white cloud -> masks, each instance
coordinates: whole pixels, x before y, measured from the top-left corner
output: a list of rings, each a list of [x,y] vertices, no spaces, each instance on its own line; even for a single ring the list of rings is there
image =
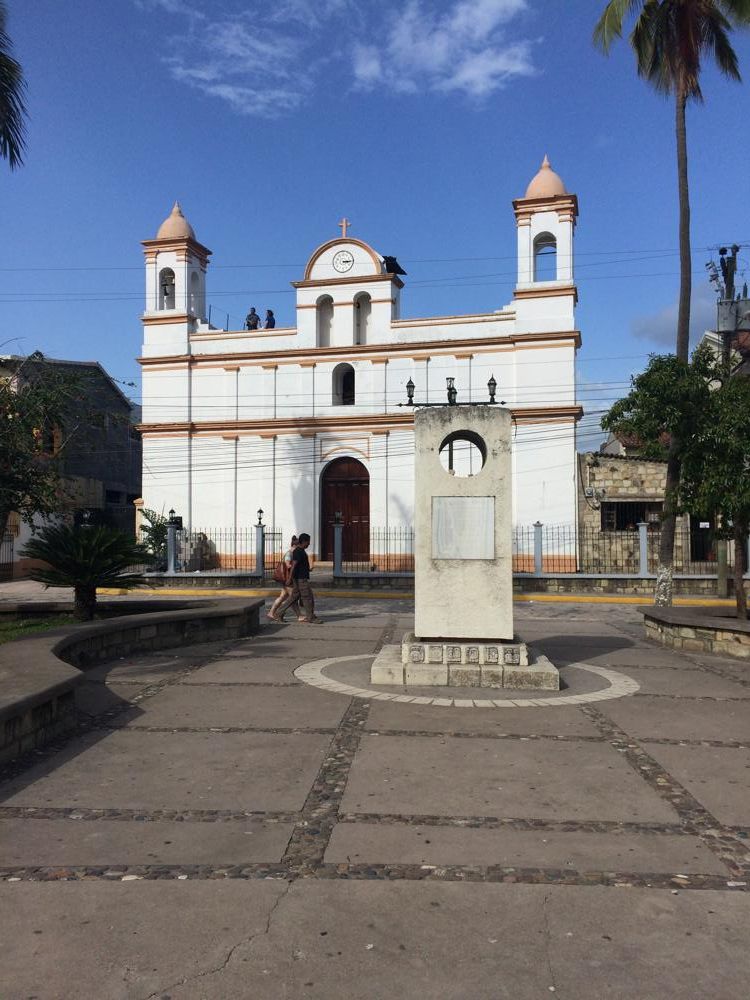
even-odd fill
[[[485,97],[503,86],[510,78],[532,75],[531,42],[527,40],[509,41],[503,31],[504,27],[527,8],[526,0],[460,0],[447,5],[441,13],[436,13],[433,5],[426,7],[422,0],[408,0],[404,8],[397,13],[378,46],[368,46],[369,59],[363,61],[361,51],[355,54],[354,69],[356,80],[365,89],[382,83],[398,91],[430,90],[439,92],[460,91],[474,98]]]
[[[631,331],[636,338],[649,341],[674,352],[676,336],[678,306],[676,302],[652,313],[636,317],[631,323]],[[691,346],[697,344],[705,331],[714,328],[716,324],[716,295],[709,285],[700,284],[693,292],[691,301],[690,340]]]
[[[401,93],[459,93],[478,100],[496,91],[512,79],[533,74],[530,40],[506,37],[512,21],[528,9],[527,0],[443,0],[439,3],[408,0],[399,9],[372,4],[370,0],[277,0],[272,5],[262,0],[225,0],[220,4],[206,0],[133,0],[139,8],[159,17],[167,52],[165,60],[174,78],[227,103],[235,112],[270,118],[293,110],[311,99],[324,74],[343,74],[362,90],[378,87]]]

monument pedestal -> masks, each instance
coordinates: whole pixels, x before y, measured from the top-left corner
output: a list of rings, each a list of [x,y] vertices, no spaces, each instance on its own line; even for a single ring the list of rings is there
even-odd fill
[[[410,687],[464,687],[551,690],[557,691],[560,687],[559,671],[548,659],[519,641],[500,642],[468,641],[445,642],[420,640],[412,634],[405,634],[401,646],[393,645],[384,647],[371,666],[371,682],[375,684],[404,685]]]
[[[371,683],[413,687],[498,688],[560,690],[559,671],[544,656],[532,653],[516,636],[513,625],[511,454],[511,411],[493,404],[461,407],[452,405],[418,409],[415,415],[415,634],[405,634],[401,646],[387,646],[376,658],[371,669]],[[447,468],[440,458],[447,455]]]

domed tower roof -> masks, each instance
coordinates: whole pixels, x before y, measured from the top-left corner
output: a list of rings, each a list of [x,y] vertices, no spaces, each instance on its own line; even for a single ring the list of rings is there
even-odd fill
[[[525,198],[530,199],[549,198],[567,194],[565,186],[559,175],[552,170],[548,157],[545,155],[540,169],[531,181],[526,191]]]
[[[196,239],[194,231],[192,227],[183,215],[181,208],[178,202],[176,201],[169,216],[163,221],[158,230],[156,237],[157,240],[176,239]]]

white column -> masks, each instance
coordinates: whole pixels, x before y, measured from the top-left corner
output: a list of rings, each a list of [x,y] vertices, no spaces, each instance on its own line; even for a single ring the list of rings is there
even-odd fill
[[[517,224],[518,285],[527,284],[533,282],[531,238],[531,224],[530,219],[520,219]]]
[[[573,225],[572,220],[564,220],[559,223],[559,231],[557,253],[557,279],[561,281],[570,282],[573,280]]]

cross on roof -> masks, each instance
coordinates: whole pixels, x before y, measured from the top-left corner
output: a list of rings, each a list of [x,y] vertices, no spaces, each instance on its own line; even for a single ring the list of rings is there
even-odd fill
[[[347,237],[347,230],[351,223],[345,216],[337,225],[341,228],[342,233],[342,237]]]

